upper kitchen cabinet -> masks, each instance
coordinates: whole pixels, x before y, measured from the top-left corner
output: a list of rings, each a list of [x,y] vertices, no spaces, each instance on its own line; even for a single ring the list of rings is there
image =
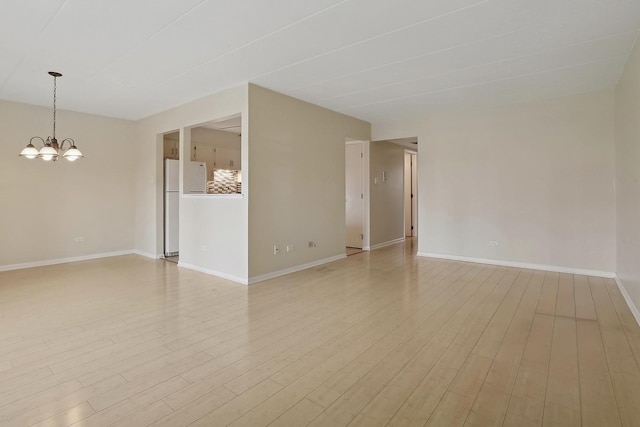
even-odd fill
[[[163,159],[170,159],[179,160],[179,132],[175,132],[173,133],[165,134],[163,137]]]
[[[241,170],[241,149],[233,149],[221,147],[217,147],[215,150],[215,169]]]

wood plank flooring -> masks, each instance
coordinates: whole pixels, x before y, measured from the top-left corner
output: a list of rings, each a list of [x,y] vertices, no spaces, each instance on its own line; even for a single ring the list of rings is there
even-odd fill
[[[226,426],[572,426],[640,426],[640,330],[613,281],[606,279],[415,257],[414,241],[409,241],[247,287],[179,267],[172,263],[147,259],[134,255],[0,273],[0,424],[14,426]]]

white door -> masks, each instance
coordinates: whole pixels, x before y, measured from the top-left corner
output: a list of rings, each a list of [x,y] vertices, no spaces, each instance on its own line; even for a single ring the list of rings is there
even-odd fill
[[[416,154],[411,154],[411,180],[412,184],[411,186],[412,196],[411,200],[412,220],[412,236],[417,238],[418,234],[418,180],[417,175],[418,171],[417,156]]]
[[[404,173],[405,212],[405,236],[408,237],[417,236],[417,158],[416,154],[405,152]]]
[[[346,247],[363,248],[364,210],[364,194],[363,171],[363,142],[346,144],[345,156],[346,210]]]
[[[405,237],[411,237],[413,232],[412,227],[413,224],[412,219],[412,173],[411,154],[406,152],[405,151],[404,170],[404,194],[405,206],[404,210],[405,214]]]

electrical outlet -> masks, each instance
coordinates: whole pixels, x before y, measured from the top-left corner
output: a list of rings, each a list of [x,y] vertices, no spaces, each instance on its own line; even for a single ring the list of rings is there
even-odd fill
[[[493,240],[489,240],[489,246],[496,247],[500,246],[499,245],[498,241]]]
[[[294,245],[287,245],[286,247],[286,251],[289,252],[290,252],[294,251],[295,247]]]
[[[273,253],[274,255],[278,255],[279,253],[279,249],[278,245],[274,245],[273,248]]]
[[[317,245],[315,241],[308,241],[308,247],[311,248],[316,247]]]

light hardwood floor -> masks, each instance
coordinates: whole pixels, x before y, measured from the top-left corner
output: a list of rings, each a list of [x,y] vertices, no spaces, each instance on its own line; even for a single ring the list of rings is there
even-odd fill
[[[613,280],[415,257],[414,243],[410,241],[247,287],[177,267],[171,263],[129,256],[0,273],[0,422],[7,425],[143,426],[147,425],[248,426],[410,426],[492,426],[640,425],[640,330]]]

